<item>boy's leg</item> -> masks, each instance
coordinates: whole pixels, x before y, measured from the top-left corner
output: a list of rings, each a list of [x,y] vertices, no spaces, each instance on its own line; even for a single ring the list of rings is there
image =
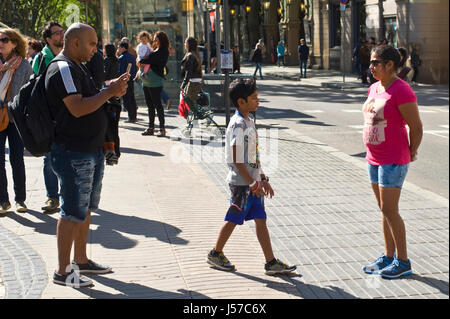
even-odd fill
[[[222,227],[219,234],[214,250],[218,252],[222,252],[224,247],[226,243],[230,237],[236,226],[236,224],[232,222],[227,221]]]
[[[266,262],[272,261],[275,258],[273,252],[271,244],[270,237],[266,223],[266,219],[254,219],[256,228],[256,231],[257,237],[262,249],[265,256]]]

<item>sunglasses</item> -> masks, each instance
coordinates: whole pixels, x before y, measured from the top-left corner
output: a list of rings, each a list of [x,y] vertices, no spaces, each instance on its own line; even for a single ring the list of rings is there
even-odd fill
[[[60,35],[64,33],[65,31],[66,30],[62,29],[51,33],[51,35],[57,34]]]
[[[5,44],[9,42],[10,40],[11,42],[10,38],[6,37],[2,37],[4,38],[0,38],[0,42],[4,43]]]
[[[371,60],[370,63],[370,65],[372,65],[376,66],[381,63],[382,63],[386,62],[382,60]]]

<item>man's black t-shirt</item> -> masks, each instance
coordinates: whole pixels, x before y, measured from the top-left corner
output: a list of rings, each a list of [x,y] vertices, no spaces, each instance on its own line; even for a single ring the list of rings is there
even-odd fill
[[[54,59],[63,60],[52,63],[48,68],[45,80],[45,86],[49,105],[53,116],[57,120],[55,144],[65,144],[68,151],[81,152],[94,152],[99,150],[104,144],[108,121],[106,111],[104,106],[100,107],[97,111],[78,118],[74,117],[69,111],[63,101],[64,98],[73,94],[80,94],[84,97],[90,97],[96,95],[99,91],[97,90],[91,75],[85,66],[79,65],[62,55],[59,55]]]

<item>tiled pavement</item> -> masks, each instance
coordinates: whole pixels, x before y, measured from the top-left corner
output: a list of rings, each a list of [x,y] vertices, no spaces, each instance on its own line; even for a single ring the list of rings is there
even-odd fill
[[[403,190],[400,207],[407,229],[408,251],[413,264],[414,274],[403,280],[382,280],[376,276],[364,275],[361,266],[375,258],[383,251],[380,214],[368,184],[366,172],[361,163],[329,147],[291,130],[266,130],[279,135],[267,140],[271,150],[278,148],[278,155],[266,164],[274,188],[276,197],[266,200],[269,230],[276,256],[298,266],[298,275],[293,277],[270,277],[263,274],[264,259],[251,222],[237,228],[224,250],[238,272],[228,273],[210,269],[205,262],[206,253],[214,244],[227,207],[228,189],[225,183],[226,167],[223,163],[210,163],[198,161],[200,150],[195,144],[202,144],[202,156],[214,149],[220,157],[220,151],[208,138],[203,140],[167,139],[139,135],[146,122],[141,121],[136,124],[121,124],[123,154],[118,166],[106,168],[100,210],[92,217],[88,257],[113,267],[114,273],[102,276],[93,276],[94,288],[72,289],[51,284],[51,277],[57,261],[55,237],[57,214],[45,215],[38,210],[45,199],[42,174],[42,159],[26,157],[29,213],[23,214],[11,212],[0,218],[0,236],[5,240],[0,240],[0,297],[15,298],[231,298],[448,298],[448,202],[407,183]],[[185,122],[172,111],[167,115],[167,124],[173,136]],[[180,161],[180,153],[193,150],[191,161]],[[270,128],[270,122],[258,119],[258,123]],[[139,119],[146,119],[145,113],[140,111]]]

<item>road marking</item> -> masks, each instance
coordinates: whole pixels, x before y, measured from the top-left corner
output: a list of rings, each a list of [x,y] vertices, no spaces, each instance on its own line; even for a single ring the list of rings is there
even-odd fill
[[[364,127],[364,125],[348,125],[349,128],[358,129],[363,129]]]
[[[321,110],[305,110],[302,112],[309,113],[322,113],[325,111]]]
[[[447,130],[424,130],[424,133],[433,135],[445,138],[445,139],[449,139],[449,136],[441,135],[442,134],[449,134],[449,131]]]
[[[441,127],[447,128],[448,130],[449,126],[448,124],[446,125],[438,125]]]
[[[353,113],[358,113],[362,112],[359,108],[358,110],[352,109],[343,109],[342,112]]]
[[[422,113],[436,113],[436,111],[430,110],[420,110],[419,108],[419,112]]]

